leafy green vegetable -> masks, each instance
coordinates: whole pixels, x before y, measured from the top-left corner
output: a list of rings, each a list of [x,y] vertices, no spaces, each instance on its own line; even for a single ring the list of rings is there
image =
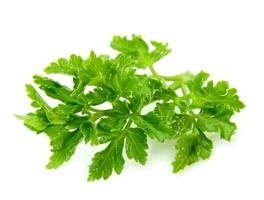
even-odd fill
[[[124,143],[124,138],[117,138],[113,140],[109,143],[109,144],[103,151],[96,153],[92,160],[92,164],[90,166],[89,171],[89,175],[88,180],[96,180],[102,178],[106,179],[111,175],[113,170],[118,174],[122,172],[124,165],[125,161],[122,154]]]
[[[126,130],[126,152],[127,156],[129,159],[133,159],[138,162],[142,164],[145,164],[147,160],[147,154],[146,149],[148,149],[147,138],[147,137],[143,130],[138,128],[129,128],[127,129]]]
[[[52,146],[52,150],[53,154],[50,158],[49,162],[47,165],[47,169],[57,168],[62,164],[70,159],[72,155],[73,155],[77,145],[81,142],[82,138],[82,133],[78,130],[71,132],[64,129],[64,127],[59,128],[61,129],[56,130],[56,132],[52,132],[51,129],[47,131],[46,131],[48,135],[50,135],[51,140],[50,145]]]
[[[192,133],[188,134],[184,134],[180,137],[179,138],[176,145],[177,154],[176,155],[176,160],[172,163],[173,167],[173,172],[177,172],[182,169],[187,165],[189,165],[199,160],[200,159],[208,159],[210,156],[213,145],[212,141],[207,138],[204,134],[199,128],[195,128]]]
[[[70,88],[47,77],[39,75],[34,75],[33,80],[46,95],[61,102],[54,107],[50,106],[32,85],[27,84],[26,89],[28,96],[32,101],[31,105],[36,110],[23,116],[18,114],[16,117],[24,121],[24,125],[38,134],[45,133],[50,139],[51,150],[52,154],[47,165],[48,170],[57,168],[69,160],[74,153],[79,143],[83,142],[93,145],[106,145],[103,150],[95,154],[89,167],[89,173],[88,180],[108,179],[114,173],[120,174],[124,168],[125,160],[124,156],[143,165],[147,162],[148,138],[163,142],[167,140],[175,140],[176,157],[172,164],[174,173],[199,160],[209,159],[214,144],[207,136],[211,133],[219,133],[221,138],[230,141],[236,129],[236,124],[230,120],[234,114],[244,108],[244,104],[240,101],[235,88],[230,88],[227,81],[220,81],[216,83],[208,81],[209,75],[202,71],[196,75],[188,72],[172,76],[161,76],[155,70],[153,65],[162,58],[171,52],[167,44],[153,41],[151,42],[152,48],[138,35],[132,35],[131,40],[126,37],[114,36],[110,46],[119,52],[115,58],[105,55],[96,55],[92,50],[88,58],[84,59],[76,55],[71,55],[69,59],[61,58],[47,66],[44,71],[48,74],[64,74],[72,77],[74,87]],[[94,107],[107,102],[111,104],[111,109],[98,109]],[[155,108],[143,114],[141,109],[150,104],[154,104]],[[138,74],[138,68],[144,69],[149,68],[152,74]],[[93,87],[87,92],[86,87]],[[183,95],[178,95],[180,90]]]

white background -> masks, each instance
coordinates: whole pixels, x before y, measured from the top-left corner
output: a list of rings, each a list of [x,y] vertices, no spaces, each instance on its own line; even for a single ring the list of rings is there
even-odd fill
[[[183,1],[169,0],[134,0],[128,1],[122,0],[70,1],[4,0],[0,0],[0,105],[1,136],[0,141],[0,200],[17,199],[117,199],[210,199],[264,199],[263,183],[264,177],[264,134],[263,130],[264,80],[263,76],[264,58],[264,2],[255,0],[207,0]],[[50,155],[48,139],[43,135],[37,136],[22,125],[13,115],[17,113],[22,114],[31,111],[24,89],[24,83],[30,83],[32,74],[41,74],[43,69],[49,62],[61,57],[68,57],[72,52],[86,57],[92,48],[99,53],[113,53],[109,46],[113,34],[128,35],[132,33],[140,34],[147,40],[168,41],[173,53],[157,64],[156,68],[159,73],[164,74],[180,73],[187,70],[198,72],[202,70],[210,72],[212,78],[216,80],[222,79],[229,80],[232,86],[238,88],[239,94],[247,107],[233,119],[239,128],[231,143],[218,140],[215,136],[215,147],[210,159],[196,164],[176,175],[171,173],[172,168],[170,164],[174,157],[173,143],[158,144],[151,142],[148,163],[143,167],[131,161],[127,162],[121,176],[113,175],[108,181],[86,182],[88,168],[92,155],[96,150],[81,144],[72,160],[57,170],[46,170],[45,166]]]

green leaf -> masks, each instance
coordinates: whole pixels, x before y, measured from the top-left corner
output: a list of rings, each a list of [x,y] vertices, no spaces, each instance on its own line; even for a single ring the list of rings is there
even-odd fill
[[[37,75],[34,75],[33,78],[35,83],[39,85],[42,90],[49,96],[55,99],[61,100],[62,102],[69,103],[76,103],[81,104],[80,100],[76,98],[71,96],[71,95],[73,91],[72,91],[68,88],[67,87],[60,84],[59,83],[48,78]]]
[[[100,56],[96,56],[96,54],[92,51],[91,51],[88,59],[85,60],[83,64],[83,68],[84,72],[80,71],[79,74],[80,79],[84,79],[83,83],[84,81],[85,83],[85,79],[87,79],[89,80],[89,84],[95,86],[100,86],[106,82],[106,76],[111,68],[112,62],[110,61],[108,56],[103,56],[105,55]],[[84,76],[83,78],[81,77]]]
[[[176,132],[176,136],[180,136],[180,135],[192,132],[193,127],[195,124],[195,120],[196,120],[193,116],[184,114],[176,114],[174,117],[172,125],[173,130]]]
[[[62,128],[61,126],[59,130],[57,125],[57,130],[56,129],[50,130],[52,129],[47,130],[50,132],[47,134],[51,135],[52,141],[51,139],[52,153],[53,153],[49,160],[49,162],[46,167],[49,169],[55,169],[62,165],[63,163],[68,161],[74,153],[77,146],[82,140],[82,133],[79,131],[70,132]],[[55,133],[53,132],[54,130],[58,131],[60,131]]]
[[[96,56],[94,52],[92,51],[89,58],[85,60],[84,60],[79,56],[75,55],[71,55],[69,60],[62,58],[59,59],[57,63],[51,63],[46,69],[45,67],[45,72],[49,74],[53,73],[54,74],[63,74],[70,75],[74,77],[74,84],[75,82],[73,93],[72,91],[72,96],[76,96],[84,91],[86,85],[94,79],[98,79],[99,75],[103,74],[101,73],[106,73],[106,71],[102,72],[102,71],[98,69],[103,69],[101,68],[106,67],[100,62],[102,57],[98,58]],[[98,72],[95,74],[96,70]]]
[[[98,105],[103,103],[107,101],[112,102],[117,98],[117,95],[115,91],[111,88],[107,86],[101,86],[103,87],[98,87],[86,94],[84,98],[87,103],[87,104],[92,105]]]
[[[236,128],[236,125],[233,123],[225,119],[217,118],[216,118],[213,116],[209,116],[205,114],[201,114],[203,115],[199,115],[197,123],[200,128],[204,131],[211,132],[220,133],[222,138],[226,140],[230,141],[232,136],[235,132]]]
[[[59,136],[57,135],[63,135],[61,134],[63,131],[63,134],[67,134],[68,130],[67,132],[67,128],[66,130],[65,127],[61,125],[52,125],[48,127],[47,127],[44,132],[45,132],[48,137],[49,137],[51,141],[57,137]]]
[[[52,109],[50,107],[43,99],[32,85],[28,84],[26,84],[26,89],[28,97],[32,99],[33,100],[32,105],[33,103],[34,107],[39,107],[45,109],[43,110],[48,110]]]
[[[195,162],[196,162],[200,159],[207,159],[210,157],[212,148],[213,148],[213,143],[206,137],[202,131],[196,128],[195,128],[192,134],[186,135],[182,135],[178,140],[176,145],[176,149],[177,153],[175,159],[176,160],[172,163],[173,167],[173,172],[176,173],[181,170],[185,168],[186,166],[190,165]]]
[[[155,110],[156,113],[158,114],[162,121],[167,122],[169,124],[173,123],[175,116],[176,112],[175,114],[175,104],[171,103],[157,103]]]
[[[145,130],[146,134],[152,138],[155,139],[159,140],[160,142],[164,142],[165,139],[169,139],[174,133],[172,129],[158,117],[158,115],[153,112],[149,112],[148,114],[144,115],[134,115],[132,118],[132,119],[137,126],[142,129]]]
[[[128,105],[128,103],[124,101],[116,101],[113,105],[113,109],[106,112],[105,111],[105,115],[106,117],[101,119],[98,124],[105,129],[109,131],[118,131],[122,129],[130,116],[130,111]]]
[[[132,35],[132,39],[131,40],[127,39],[127,37],[114,36],[111,43],[111,47],[114,49],[124,53],[131,54],[138,54],[139,52],[146,53],[148,52],[148,46],[145,41],[140,37],[142,36],[136,35]]]
[[[101,178],[106,179],[110,177],[113,171],[114,170],[118,175],[122,172],[124,165],[125,162],[122,154],[124,143],[124,138],[120,139],[120,138],[110,142],[110,143],[105,149],[95,154],[95,155],[92,160],[92,163],[89,168],[89,175],[88,180],[90,181],[97,180]]]
[[[128,61],[134,60],[134,64],[138,67],[141,68],[145,68],[152,65],[163,57],[170,53],[172,51],[171,50],[167,48],[167,44],[165,44],[153,41],[151,43],[155,49],[153,51],[149,52],[149,48],[146,42],[138,35],[132,35],[132,39],[127,39],[127,37],[114,36],[111,43],[111,47],[116,50],[122,53],[121,57],[126,57]],[[128,66],[132,66],[134,65],[130,65]]]
[[[151,54],[150,55],[151,63],[154,63],[158,61],[162,58],[170,53],[171,53],[171,49],[168,49],[168,44],[166,43],[162,43],[154,41],[151,41],[151,43],[155,48],[156,49],[149,53]]]
[[[190,95],[192,99],[192,107],[195,108],[199,108],[208,109],[216,108],[221,111],[224,110],[229,113],[238,112],[243,108],[244,108],[244,104],[239,100],[239,98],[236,93],[236,89],[232,88],[229,88],[229,85],[227,81],[219,81],[215,86],[213,82],[214,81],[209,81],[206,85],[206,80],[207,80],[209,76],[210,75],[204,72],[201,72],[195,76],[193,80],[188,83],[188,86],[190,91]]]
[[[138,162],[142,164],[145,164],[147,160],[147,154],[146,150],[148,149],[147,138],[142,129],[136,128],[130,128],[125,130],[126,136],[126,152],[127,156],[129,159],[133,159]]]
[[[135,75],[135,70],[130,68],[127,68],[123,66],[118,66],[120,67],[110,68],[105,76],[105,83],[104,81],[105,86],[111,87],[112,90],[117,94],[124,97],[128,97],[136,93],[140,92],[142,88],[144,88],[142,84],[143,84],[141,79]]]
[[[17,118],[22,120],[24,121],[24,125],[30,129],[39,133],[43,131],[48,127],[49,123],[44,113],[43,115],[43,112],[38,111],[40,112],[32,113],[28,113],[28,114],[24,116],[20,115],[16,115]]]
[[[50,63],[50,65],[49,66],[45,68],[45,72],[49,74],[63,74],[77,76],[78,74],[78,69],[82,64],[82,60],[80,56],[72,55],[71,55],[69,60],[62,58],[58,59],[57,63],[55,62]]]
[[[42,108],[45,113],[48,120],[51,124],[64,124],[65,122],[65,118],[59,115],[52,111],[52,109],[44,100],[38,93],[32,85],[28,85],[27,83],[26,88],[27,92],[29,97],[33,100],[32,104],[36,107]]]
[[[80,130],[83,136],[85,143],[88,143],[90,140],[92,144],[97,144],[98,142],[97,134],[98,130],[96,128],[95,124],[89,121],[82,123],[80,127]]]
[[[82,110],[82,106],[81,105],[65,104],[60,104],[58,105],[52,109],[53,111],[54,112],[60,115],[64,115],[66,116],[80,112]]]

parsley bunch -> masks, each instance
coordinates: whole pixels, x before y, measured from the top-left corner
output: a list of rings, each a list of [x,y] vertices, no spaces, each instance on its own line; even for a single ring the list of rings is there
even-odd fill
[[[209,75],[202,71],[195,75],[189,72],[173,76],[161,76],[154,69],[152,65],[171,52],[167,44],[151,41],[152,51],[146,42],[138,35],[132,35],[131,40],[124,37],[114,36],[110,46],[120,53],[114,58],[104,55],[97,55],[92,51],[86,60],[76,55],[71,55],[69,59],[61,58],[56,62],[52,62],[44,71],[48,74],[63,74],[73,77],[73,88],[69,88],[50,78],[38,75],[33,76],[34,82],[50,97],[60,101],[55,107],[51,107],[40,95],[32,85],[27,84],[26,89],[35,111],[22,116],[16,116],[24,121],[25,126],[39,134],[44,133],[50,138],[50,142],[52,155],[47,165],[48,170],[57,168],[70,159],[79,143],[84,142],[93,145],[105,144],[106,148],[95,154],[89,167],[89,173],[88,180],[107,179],[115,171],[118,175],[122,172],[125,161],[124,156],[143,165],[147,162],[148,137],[162,142],[169,140],[175,140],[176,157],[172,164],[174,173],[199,160],[209,159],[214,143],[205,135],[214,132],[219,133],[221,138],[229,141],[236,130],[236,124],[230,121],[231,117],[245,106],[239,99],[236,88],[230,88],[227,81],[220,81],[216,83],[208,80]],[[95,106],[109,101],[112,105],[111,109],[96,109]],[[147,113],[142,115],[142,109],[149,104],[155,104],[155,108]],[[151,75],[137,73],[138,69],[145,69],[150,68]],[[87,92],[87,86],[93,86],[93,89]]]

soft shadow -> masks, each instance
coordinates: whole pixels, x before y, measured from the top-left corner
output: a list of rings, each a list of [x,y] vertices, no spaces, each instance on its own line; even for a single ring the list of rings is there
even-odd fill
[[[175,146],[176,141],[174,140],[170,140],[166,141],[163,143],[161,143],[155,140],[149,139],[148,138],[149,149],[148,153],[149,155],[149,159],[150,161],[159,162],[167,161],[168,162],[172,162],[175,156],[176,155],[174,146]]]

